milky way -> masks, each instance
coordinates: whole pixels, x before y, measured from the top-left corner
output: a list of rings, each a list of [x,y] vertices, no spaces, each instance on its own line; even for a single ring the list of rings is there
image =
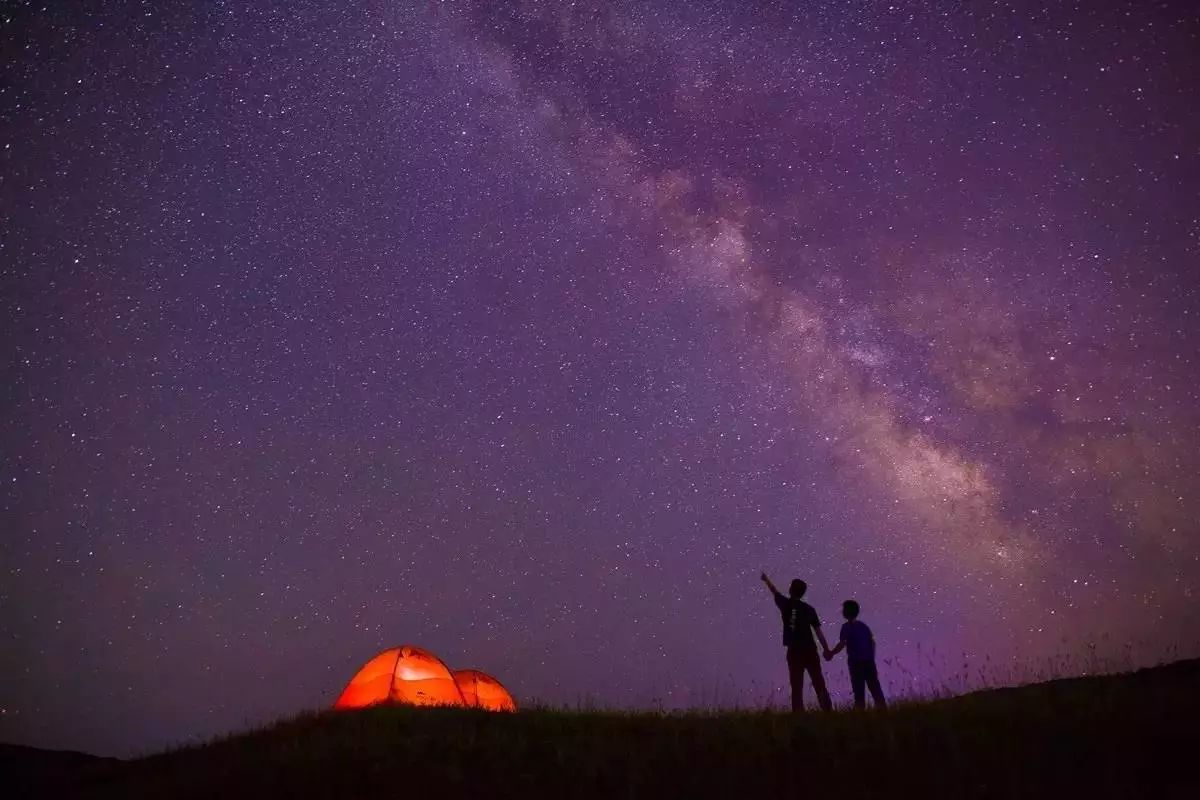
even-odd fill
[[[896,694],[1150,662],[1200,651],[1196,596],[1200,570],[1200,281],[1200,18],[1190,4],[767,3],[441,3],[198,5],[187,11],[104,12],[18,6],[4,19],[0,260],[3,430],[0,452],[0,739],[127,755],[330,704],[354,670],[374,652],[407,642],[498,675],[521,700],[666,708],[780,703],[785,680],[775,612],[757,576],[803,577],[828,629],[845,597],[858,598],[878,640],[883,678]],[[845,700],[846,680],[835,662],[830,685]]]

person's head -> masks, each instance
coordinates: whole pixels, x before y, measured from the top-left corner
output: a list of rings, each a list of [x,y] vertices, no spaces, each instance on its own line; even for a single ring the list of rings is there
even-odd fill
[[[790,584],[789,593],[792,598],[800,598],[805,594],[807,587],[806,582],[800,579],[793,579]]]
[[[843,615],[847,620],[854,620],[859,616],[860,610],[859,604],[853,600],[845,600],[842,607]]]

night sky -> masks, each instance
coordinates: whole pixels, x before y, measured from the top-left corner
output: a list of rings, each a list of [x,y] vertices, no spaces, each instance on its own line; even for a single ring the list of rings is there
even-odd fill
[[[856,597],[877,637],[883,682],[899,695],[1020,668],[1033,675],[1056,653],[1065,672],[1193,655],[1200,651],[1200,17],[1193,3],[725,2],[526,2],[85,4],[8,4],[0,37],[0,344],[0,740],[125,756],[331,704],[355,669],[378,650],[408,642],[497,675],[521,701],[666,708],[786,702],[779,617],[757,575],[809,580],[811,600],[835,637],[841,600]],[[842,661],[827,667],[836,700],[848,699]]]

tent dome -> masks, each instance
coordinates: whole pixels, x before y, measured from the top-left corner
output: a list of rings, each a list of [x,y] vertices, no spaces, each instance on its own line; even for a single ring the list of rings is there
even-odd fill
[[[406,645],[384,651],[369,660],[352,678],[334,705],[335,709],[358,708],[386,702],[392,702],[424,706],[464,706],[463,697],[451,672],[439,658],[427,650],[413,646]]]
[[[511,695],[497,679],[479,670],[467,669],[454,671],[453,676],[467,706],[481,708],[493,711],[516,711],[516,704]]]

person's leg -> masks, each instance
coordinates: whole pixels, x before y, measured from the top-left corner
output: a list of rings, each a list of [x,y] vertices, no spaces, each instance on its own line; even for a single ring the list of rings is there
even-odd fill
[[[807,669],[821,709],[827,711],[832,710],[832,703],[822,673],[819,654],[814,649],[807,657]]]
[[[863,665],[853,662],[848,662],[848,666],[854,701],[854,708],[861,709],[865,708],[866,675],[864,673]]]
[[[866,675],[866,684],[871,693],[875,707],[879,709],[885,709],[887,705],[880,683],[876,666],[873,661],[869,665],[869,670]]]
[[[804,711],[803,696],[804,661],[800,652],[794,648],[789,647],[787,651],[787,661],[791,694],[791,705],[794,712]]]

